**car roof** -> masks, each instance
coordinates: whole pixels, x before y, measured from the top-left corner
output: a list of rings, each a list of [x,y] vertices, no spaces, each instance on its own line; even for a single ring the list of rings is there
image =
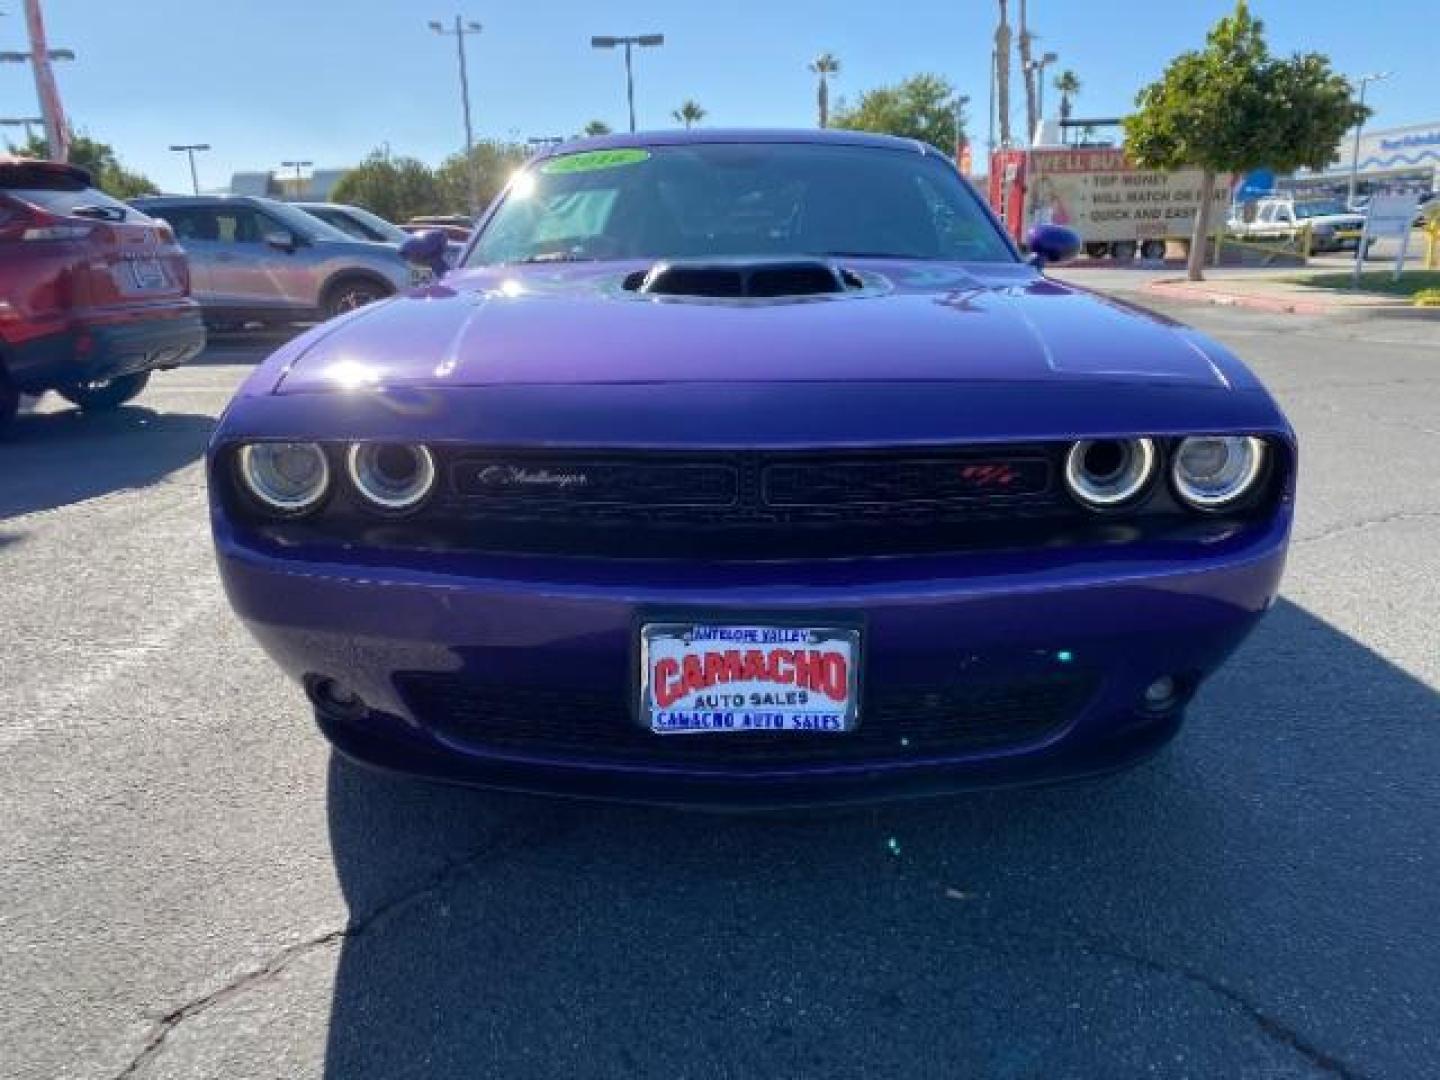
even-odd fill
[[[78,166],[63,162],[10,155],[0,155],[0,169],[7,169],[35,171],[63,176],[76,180],[88,186],[93,182],[89,171]]]
[[[919,140],[866,132],[838,129],[747,129],[705,128],[623,133],[569,140],[546,148],[536,155],[536,160],[579,151],[689,145],[720,144],[805,144],[866,147],[940,155],[940,151]]]

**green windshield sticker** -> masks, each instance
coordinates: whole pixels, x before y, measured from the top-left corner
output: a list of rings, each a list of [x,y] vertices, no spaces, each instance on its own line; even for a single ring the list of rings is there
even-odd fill
[[[540,168],[541,173],[549,175],[562,175],[594,171],[637,164],[648,160],[651,156],[649,151],[641,149],[615,149],[585,152],[563,156],[543,163]]]

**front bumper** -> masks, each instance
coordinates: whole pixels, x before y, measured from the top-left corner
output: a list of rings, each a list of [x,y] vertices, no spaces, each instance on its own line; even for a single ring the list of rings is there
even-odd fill
[[[140,320],[109,323],[79,323],[10,347],[5,357],[10,379],[20,390],[33,393],[79,383],[95,382],[148,371],[172,368],[190,361],[204,349],[206,341],[205,327],[197,306],[188,311]]]
[[[487,557],[462,564],[439,557],[411,567],[303,559],[244,543],[221,514],[214,520],[220,569],[234,607],[266,650],[290,675],[311,688],[331,679],[364,700],[362,710],[317,707],[321,728],[344,753],[371,764],[442,779],[521,789],[672,803],[775,804],[852,800],[1061,779],[1129,765],[1162,745],[1178,727],[1181,708],[1147,714],[1143,690],[1162,674],[1176,676],[1188,697],[1249,632],[1276,596],[1291,523],[1288,504],[1273,518],[1183,557],[1162,548],[969,554],[940,557],[712,566],[678,563]],[[500,688],[543,688],[557,700],[632,700],[636,675],[635,640],[639,624],[679,612],[718,622],[788,616],[827,626],[839,618],[863,626],[862,725],[871,699],[895,690],[1051,678],[1061,660],[1085,680],[1083,692],[1055,725],[1020,739],[913,752],[894,744],[870,757],[780,763],[725,757],[723,740],[704,762],[644,753],[645,733],[613,727],[633,751],[619,758],[610,746],[491,745],[460,733],[432,696],[415,696],[417,680],[485,694]]]

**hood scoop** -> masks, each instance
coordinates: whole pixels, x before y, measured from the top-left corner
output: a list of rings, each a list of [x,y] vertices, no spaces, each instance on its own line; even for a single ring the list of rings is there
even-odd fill
[[[643,295],[728,299],[780,299],[845,293],[865,287],[859,277],[852,272],[820,259],[789,259],[781,260],[707,261],[660,261],[645,271],[638,271],[627,276],[623,284],[624,290]]]

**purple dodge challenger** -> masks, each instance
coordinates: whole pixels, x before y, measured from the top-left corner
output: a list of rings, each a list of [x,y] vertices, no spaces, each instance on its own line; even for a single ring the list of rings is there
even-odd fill
[[[272,658],[304,687],[322,730],[344,754],[374,765],[458,782],[663,802],[765,805],[870,798],[1086,775],[1135,763],[1175,734],[1187,703],[1275,600],[1291,528],[1296,468],[1295,437],[1270,395],[1236,358],[1195,331],[1050,280],[1016,251],[997,222],[943,155],[915,142],[856,133],[707,131],[603,138],[558,146],[529,164],[481,219],[460,265],[436,284],[326,322],[282,347],[244,384],[217,427],[208,460],[218,562],[233,606]],[[1075,234],[1048,226],[1031,237],[1037,262],[1073,255]]]

